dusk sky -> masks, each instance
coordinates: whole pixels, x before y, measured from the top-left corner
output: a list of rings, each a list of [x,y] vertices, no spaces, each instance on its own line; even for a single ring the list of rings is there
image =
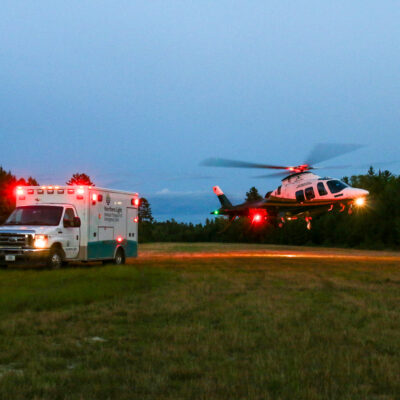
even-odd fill
[[[366,148],[327,162],[364,166],[344,171],[328,170],[320,173],[337,177],[365,172],[370,163],[399,160],[400,136],[400,6],[396,1],[172,1],[167,0],[125,1],[15,1],[2,1],[0,31],[0,166],[19,176],[33,176],[42,184],[62,184],[75,172],[87,172],[98,186],[135,191],[148,198],[158,219],[174,218],[181,221],[203,221],[218,204],[211,187],[217,183],[233,201],[241,201],[249,187],[255,185],[262,194],[279,185],[279,179],[255,179],[259,171],[200,167],[199,162],[211,156],[275,164],[300,164],[314,145],[322,142],[366,144]],[[400,164],[389,164],[387,169],[400,174]]]

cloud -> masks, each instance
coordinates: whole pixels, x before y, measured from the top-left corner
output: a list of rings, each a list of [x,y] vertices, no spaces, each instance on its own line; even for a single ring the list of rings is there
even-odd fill
[[[174,191],[167,188],[165,188],[155,193],[156,196],[195,196],[207,194],[212,193],[209,191]]]

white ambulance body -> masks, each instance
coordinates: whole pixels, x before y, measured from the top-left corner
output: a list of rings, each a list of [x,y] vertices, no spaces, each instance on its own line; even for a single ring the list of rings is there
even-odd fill
[[[20,261],[25,262],[37,261],[56,268],[69,261],[113,261],[118,264],[124,263],[126,257],[136,257],[138,245],[138,214],[139,194],[88,186],[25,186],[17,188],[16,198],[17,198],[16,208],[7,220],[4,225],[0,226],[0,264],[13,264]]]

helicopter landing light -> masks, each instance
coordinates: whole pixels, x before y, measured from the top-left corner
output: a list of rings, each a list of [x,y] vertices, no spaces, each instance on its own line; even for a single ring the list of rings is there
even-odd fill
[[[361,198],[357,198],[355,201],[355,205],[359,207],[360,207],[364,206],[366,201],[364,197],[359,197]]]

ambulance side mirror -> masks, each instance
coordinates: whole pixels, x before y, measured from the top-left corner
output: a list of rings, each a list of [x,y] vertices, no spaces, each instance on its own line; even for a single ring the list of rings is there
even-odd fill
[[[74,226],[73,221],[69,220],[70,219],[65,219],[64,218],[63,223],[64,228],[69,228]]]
[[[73,220],[74,226],[75,227],[80,227],[81,225],[81,221],[79,217],[74,217],[74,222]]]

